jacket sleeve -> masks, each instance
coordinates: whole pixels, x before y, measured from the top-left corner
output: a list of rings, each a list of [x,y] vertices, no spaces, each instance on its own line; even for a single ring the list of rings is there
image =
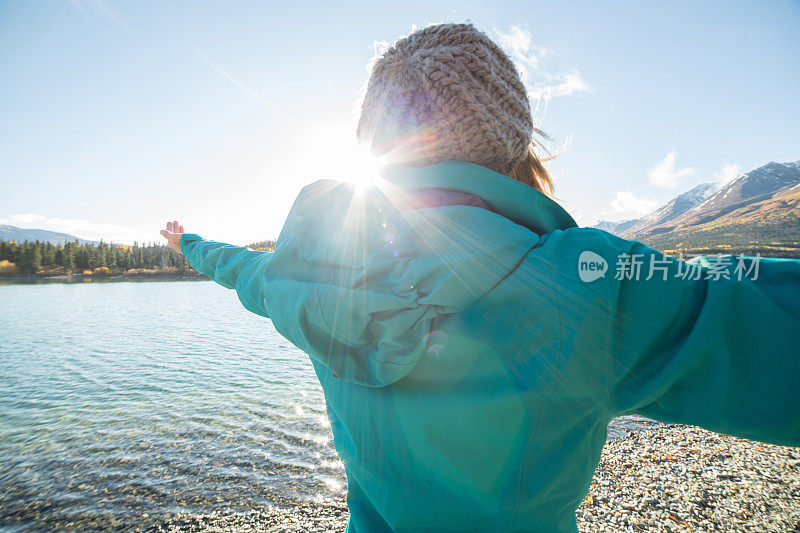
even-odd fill
[[[709,257],[687,263],[664,255],[641,244],[626,241],[628,246],[617,260],[642,267],[637,277],[632,269],[618,268],[611,285],[613,310],[610,363],[608,369],[611,404],[613,415],[636,413],[664,422],[689,424],[736,436],[787,445],[800,446],[800,261],[729,256]]]
[[[266,269],[274,252],[255,251],[248,248],[206,240],[195,234],[183,234],[179,244],[180,249],[192,268],[206,275],[214,281],[228,289],[235,289],[241,302],[246,309],[261,316],[269,317],[264,293],[266,285]]]

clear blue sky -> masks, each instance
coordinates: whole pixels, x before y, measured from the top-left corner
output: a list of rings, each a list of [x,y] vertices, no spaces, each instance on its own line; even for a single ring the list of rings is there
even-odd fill
[[[118,2],[110,0],[0,2],[0,223],[65,230],[90,238],[158,240],[158,230],[167,218],[176,217],[189,229],[210,238],[240,243],[275,237],[299,187],[319,177],[343,177],[350,170],[362,172],[352,149],[357,94],[366,77],[375,42],[392,40],[430,22],[470,20],[502,43],[524,69],[531,92],[541,95],[539,125],[561,143],[571,139],[565,152],[549,166],[556,177],[557,195],[582,224],[634,216],[702,181],[724,179],[767,162],[800,160],[800,2],[494,2],[321,2],[316,6],[303,2]]]

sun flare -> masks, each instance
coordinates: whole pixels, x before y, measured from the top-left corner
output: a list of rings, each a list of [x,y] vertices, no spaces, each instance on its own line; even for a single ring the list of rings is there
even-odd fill
[[[381,170],[386,163],[384,159],[373,154],[367,147],[357,146],[356,150],[348,160],[348,168],[347,173],[342,175],[340,179],[351,183],[359,187],[367,187],[376,185],[381,176]]]
[[[304,165],[315,177],[334,179],[348,182],[360,187],[366,187],[374,185],[380,180],[381,170],[386,163],[384,159],[373,154],[367,146],[360,145],[356,140],[353,127],[349,125],[327,125],[317,127],[310,136],[319,141],[313,145],[313,152],[304,155]]]

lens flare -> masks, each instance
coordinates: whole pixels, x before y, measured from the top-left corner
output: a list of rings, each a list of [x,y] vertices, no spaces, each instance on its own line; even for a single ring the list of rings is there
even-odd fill
[[[376,184],[380,179],[380,170],[387,162],[382,158],[374,155],[367,146],[358,144],[354,134],[354,128],[347,124],[320,124],[308,132],[308,138],[316,140],[304,147],[303,152],[299,154],[297,160],[301,161],[308,178],[323,179],[332,179],[349,182],[360,188],[365,188]]]

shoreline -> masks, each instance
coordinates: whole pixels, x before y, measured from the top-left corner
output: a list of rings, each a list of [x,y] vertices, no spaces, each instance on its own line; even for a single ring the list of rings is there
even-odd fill
[[[36,274],[30,275],[0,275],[0,285],[48,283],[79,283],[102,282],[145,281],[149,280],[166,281],[203,281],[210,280],[206,275],[192,271],[174,272],[169,270],[162,272],[140,273],[127,274],[123,273],[105,274],[70,274],[40,275]]]
[[[632,532],[681,531],[733,531],[786,532],[800,531],[800,448],[784,447],[736,438],[684,425],[664,425],[607,441],[588,494],[576,512],[579,532],[584,533],[620,531]],[[215,512],[194,515],[180,514],[142,530],[156,532],[240,532],[273,531],[289,532],[312,531],[344,531],[348,515],[344,499],[323,503],[301,502],[291,505],[253,510],[245,513]]]

